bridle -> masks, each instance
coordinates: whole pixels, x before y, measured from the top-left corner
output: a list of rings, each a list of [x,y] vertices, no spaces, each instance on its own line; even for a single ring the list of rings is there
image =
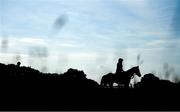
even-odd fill
[[[134,73],[131,77],[132,80],[134,77]]]

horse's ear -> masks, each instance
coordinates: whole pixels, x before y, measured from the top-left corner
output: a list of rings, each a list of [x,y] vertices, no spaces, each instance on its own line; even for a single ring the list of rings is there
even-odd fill
[[[139,68],[139,66],[135,66],[138,68]]]

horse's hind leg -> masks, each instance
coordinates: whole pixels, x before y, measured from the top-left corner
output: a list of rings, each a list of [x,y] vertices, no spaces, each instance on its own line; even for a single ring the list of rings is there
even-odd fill
[[[105,88],[108,88],[108,84],[106,82],[104,85]]]
[[[124,88],[127,89],[129,88],[129,84],[124,84]]]

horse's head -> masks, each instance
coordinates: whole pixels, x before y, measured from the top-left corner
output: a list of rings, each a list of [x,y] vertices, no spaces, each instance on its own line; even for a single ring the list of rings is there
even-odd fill
[[[141,75],[140,71],[139,66],[137,66],[133,68],[136,75],[140,77],[141,77]]]

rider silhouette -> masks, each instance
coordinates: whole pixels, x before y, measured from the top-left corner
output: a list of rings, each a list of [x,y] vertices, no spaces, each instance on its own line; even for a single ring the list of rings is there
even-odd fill
[[[123,69],[123,65],[122,62],[123,64],[123,59],[121,58],[120,57],[117,64],[116,73],[116,74],[120,74],[125,71]]]

